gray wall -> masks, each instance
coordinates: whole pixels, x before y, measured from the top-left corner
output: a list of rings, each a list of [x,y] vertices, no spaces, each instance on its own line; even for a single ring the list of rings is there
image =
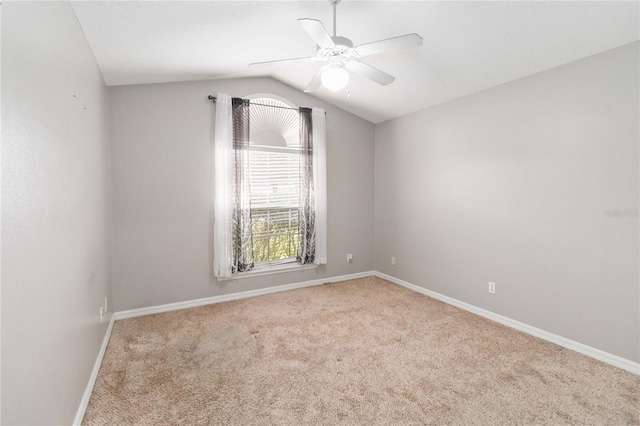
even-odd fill
[[[375,244],[375,269],[401,279],[611,353],[639,362],[639,230],[637,212],[639,205],[639,94],[638,42],[375,126],[376,127]],[[607,210],[634,209],[621,217],[607,217]],[[496,295],[488,294],[487,281],[496,281]],[[397,267],[390,266],[390,256],[397,256]]]
[[[100,73],[72,9],[68,3],[3,2],[2,7],[2,371],[2,424],[70,424],[74,419],[105,333],[108,322],[99,324],[99,308],[107,296],[111,299],[109,152],[108,144],[107,93]]]
[[[109,87],[113,203],[114,251],[113,281],[116,311],[194,299],[370,270],[373,266],[374,125],[366,121],[268,78],[259,78]],[[242,97],[260,93],[267,93],[285,98],[298,106],[321,107],[327,109],[328,229],[328,263],[316,269],[230,281],[214,282],[210,277],[211,261],[209,215],[210,200],[213,193],[210,184],[210,147],[215,107],[206,97],[219,92]],[[353,253],[353,264],[346,263],[346,253]]]

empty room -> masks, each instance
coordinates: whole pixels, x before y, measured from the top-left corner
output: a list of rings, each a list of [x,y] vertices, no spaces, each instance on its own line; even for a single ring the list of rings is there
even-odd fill
[[[1,2],[1,281],[0,424],[13,425],[640,425],[640,2],[631,1],[14,1]]]

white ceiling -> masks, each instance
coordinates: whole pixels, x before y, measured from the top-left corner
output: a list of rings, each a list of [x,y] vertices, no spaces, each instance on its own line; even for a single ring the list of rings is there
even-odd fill
[[[352,75],[349,87],[351,98],[347,98],[345,91],[334,93],[322,88],[313,95],[371,121],[377,123],[595,54],[639,39],[639,3],[635,1],[619,2],[520,2],[353,1],[345,0],[338,6],[338,34],[349,38],[357,45],[414,32],[424,37],[423,47],[362,59],[367,63],[395,76],[397,80],[387,87],[380,86],[357,75]],[[295,57],[309,56],[315,53],[316,45],[299,26],[297,18],[321,19],[328,31],[332,31],[332,10],[327,1],[192,1],[121,1],[117,2],[81,1],[72,4],[102,72],[107,85],[116,85],[260,76],[268,76],[300,90],[304,89],[320,63],[290,64],[249,68],[248,63]]]

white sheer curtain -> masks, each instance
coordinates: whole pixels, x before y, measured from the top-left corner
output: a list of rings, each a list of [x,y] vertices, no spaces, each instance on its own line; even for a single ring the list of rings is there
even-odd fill
[[[315,210],[315,264],[327,264],[327,187],[326,178],[327,174],[326,161],[326,137],[325,110],[318,108],[312,108],[313,161],[314,198]]]
[[[218,93],[216,101],[215,132],[213,149],[214,159],[214,223],[213,246],[213,271],[215,277],[231,277],[232,271],[232,232],[233,182],[234,155],[233,142],[232,109],[232,100],[230,96]]]

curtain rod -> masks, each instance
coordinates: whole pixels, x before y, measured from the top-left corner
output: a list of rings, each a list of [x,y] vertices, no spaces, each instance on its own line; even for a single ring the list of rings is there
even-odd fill
[[[254,105],[259,105],[269,107],[292,110],[299,111],[299,108],[285,107],[281,106],[264,104],[258,103],[251,103]],[[216,102],[217,98],[216,97],[212,95],[208,95],[208,99],[214,101],[212,102]],[[326,116],[326,112],[325,110],[325,114]]]

